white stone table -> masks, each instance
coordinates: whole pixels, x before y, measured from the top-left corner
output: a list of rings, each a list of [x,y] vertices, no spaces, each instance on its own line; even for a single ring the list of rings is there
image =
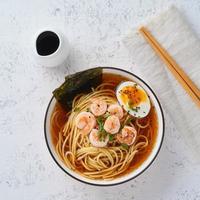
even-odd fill
[[[156,160],[148,170],[136,179],[119,186],[105,188],[86,185],[70,178],[61,171],[54,162],[48,152],[44,139],[43,126],[44,114],[53,89],[59,85],[64,79],[64,75],[94,66],[115,66],[134,71],[134,65],[121,43],[121,39],[128,30],[155,13],[163,9],[173,2],[185,14],[196,33],[200,36],[200,0],[177,0],[173,1],[161,0],[76,0],[0,0],[0,127],[0,200],[7,200],[80,200],[143,200],[147,199],[154,200],[200,200],[200,166],[190,163],[190,153],[185,146],[180,135],[174,127],[173,122],[167,122],[165,139],[160,153]],[[59,68],[50,69],[39,66],[34,59],[32,42],[34,34],[41,28],[55,26],[63,31],[69,39],[71,46],[70,56],[66,65]]]

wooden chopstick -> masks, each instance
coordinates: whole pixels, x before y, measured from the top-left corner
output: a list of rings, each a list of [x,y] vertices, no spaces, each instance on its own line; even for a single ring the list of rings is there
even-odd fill
[[[176,62],[168,53],[156,40],[152,35],[145,27],[141,27],[139,30],[139,31],[150,45],[164,62],[175,77],[186,91],[197,105],[200,109],[200,91],[197,87],[192,81],[186,74],[179,66]]]

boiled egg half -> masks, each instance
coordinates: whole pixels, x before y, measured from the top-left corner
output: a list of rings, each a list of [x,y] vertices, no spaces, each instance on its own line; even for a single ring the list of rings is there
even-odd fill
[[[145,91],[141,86],[134,82],[130,81],[126,81],[121,83],[117,86],[116,93],[116,95],[119,103],[129,114],[137,118],[142,118],[148,115],[149,112],[151,107],[150,99]]]

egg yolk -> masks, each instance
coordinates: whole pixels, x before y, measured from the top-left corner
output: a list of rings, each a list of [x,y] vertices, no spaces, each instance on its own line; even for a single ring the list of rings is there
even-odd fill
[[[141,102],[145,102],[147,98],[147,96],[145,92],[146,91],[144,91],[140,89],[135,86],[126,86],[121,90],[120,91],[120,97],[123,103],[123,104],[127,105],[127,103],[129,107],[134,107],[138,106]]]

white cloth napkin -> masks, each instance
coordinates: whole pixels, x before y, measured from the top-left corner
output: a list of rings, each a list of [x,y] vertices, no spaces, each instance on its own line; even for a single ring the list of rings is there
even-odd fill
[[[182,87],[167,68],[160,58],[156,55],[154,51],[139,32],[133,31],[125,37],[123,41],[125,45],[128,49],[132,58],[136,68],[140,70],[141,74],[146,78],[158,96],[165,111],[169,113],[170,117],[173,121],[180,133],[184,138],[186,143],[192,151],[197,162],[200,162],[200,110],[194,103]],[[152,34],[177,62],[200,89],[200,41],[191,29],[179,11],[174,7],[170,7],[167,11],[161,14],[145,24],[144,24]]]

